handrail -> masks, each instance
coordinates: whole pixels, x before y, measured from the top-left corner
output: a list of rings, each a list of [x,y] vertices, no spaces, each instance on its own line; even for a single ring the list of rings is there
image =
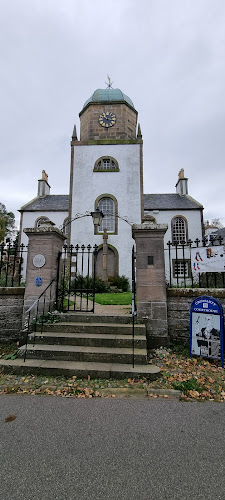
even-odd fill
[[[35,329],[33,341],[33,345],[35,342],[35,338],[36,328],[38,313],[39,306],[39,302],[42,296],[44,296],[44,306],[43,313],[44,315],[45,303],[45,295],[47,291],[51,286],[54,281],[56,281],[56,279],[54,277],[49,284],[45,289],[40,295],[29,308],[26,312],[26,317],[28,314],[28,323],[26,337],[25,348],[24,357],[24,361],[25,363],[27,352],[27,348],[28,338],[30,331],[30,314],[32,309],[37,305],[36,316],[35,325]],[[41,328],[41,332],[42,334],[43,324],[43,316],[42,318]],[[51,298],[51,290],[50,292],[50,300]]]
[[[137,316],[136,305],[135,297],[136,293],[135,273],[136,266],[135,265],[135,252],[134,247],[133,245],[132,252],[132,359],[133,369],[134,367],[135,360],[134,349],[134,341],[135,319],[136,314]]]
[[[53,278],[49,285],[46,288],[34,302],[26,312],[26,315],[28,312],[29,314],[32,309],[37,303],[44,294],[52,284],[55,280],[55,278]]]

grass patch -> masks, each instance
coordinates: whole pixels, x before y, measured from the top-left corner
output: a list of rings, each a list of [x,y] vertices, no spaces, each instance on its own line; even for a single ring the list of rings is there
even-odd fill
[[[184,393],[182,394],[188,395],[188,391],[198,391],[198,393],[204,392],[203,391],[203,387],[201,387],[195,378],[190,378],[192,379],[184,380],[183,382],[179,382],[175,381],[172,383],[174,389],[179,390],[180,390]]]
[[[132,293],[130,292],[124,292],[122,293],[106,293],[96,294],[95,296],[95,300],[98,304],[105,305],[131,305],[132,301]]]

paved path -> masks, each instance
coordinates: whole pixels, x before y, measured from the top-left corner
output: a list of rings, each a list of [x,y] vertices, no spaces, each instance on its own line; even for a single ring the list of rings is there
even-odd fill
[[[224,471],[225,405],[216,403],[182,403],[172,400],[114,400],[110,399],[82,400],[52,397],[24,396],[0,396],[0,455],[1,463],[0,496],[2,500],[165,500],[198,500],[225,499],[225,482]],[[18,417],[7,424],[4,419],[12,413]]]
[[[114,316],[121,315],[127,315],[131,316],[131,305],[125,306],[127,305],[103,305],[96,303],[95,304],[95,315],[116,315]]]
[[[127,315],[131,316],[132,305],[102,305],[95,302],[94,309],[95,310],[94,315],[98,316],[101,315],[107,315],[114,316],[123,315]],[[84,298],[82,305],[83,309],[80,311],[78,310],[75,312],[86,313],[87,303]],[[88,308],[90,312],[93,306],[93,302],[89,301],[88,302]],[[73,296],[70,296],[70,301],[72,302],[74,298]],[[71,305],[69,310],[73,312],[73,306]],[[79,308],[80,307],[80,303],[78,301],[77,307]],[[92,314],[94,313],[89,313]]]

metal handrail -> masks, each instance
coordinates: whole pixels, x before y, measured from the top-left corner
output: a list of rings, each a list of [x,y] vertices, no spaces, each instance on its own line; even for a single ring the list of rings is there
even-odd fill
[[[135,265],[135,252],[134,247],[133,245],[132,252],[132,357],[133,369],[134,367],[135,360],[134,351],[134,341],[135,319],[136,314],[137,316],[136,303],[135,297],[136,295],[136,289],[135,270],[136,266]]]
[[[37,304],[36,316],[35,325],[35,329],[33,341],[33,345],[35,342],[35,338],[37,319],[38,315],[39,303],[40,299],[45,295],[47,291],[51,286],[54,281],[56,281],[56,279],[54,277],[49,284],[36,300],[33,303],[26,312],[26,317],[28,314],[28,323],[26,337],[25,348],[24,357],[24,361],[25,363],[27,352],[27,348],[28,338],[30,331],[30,317],[31,311]],[[43,328],[43,318],[42,316],[41,330],[41,334],[42,334]],[[44,298],[44,306],[43,313],[44,315],[45,303],[45,296]],[[50,295],[50,300],[51,298],[51,293]],[[50,302],[49,305],[50,307]]]

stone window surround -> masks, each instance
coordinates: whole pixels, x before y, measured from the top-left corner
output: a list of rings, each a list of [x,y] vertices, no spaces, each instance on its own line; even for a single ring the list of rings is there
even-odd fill
[[[182,279],[186,278],[191,278],[191,263],[190,259],[172,259],[172,266],[173,274],[173,278],[177,278]],[[178,267],[182,268],[182,272],[179,272],[179,269],[178,272],[178,276],[176,270],[176,266],[178,263]],[[183,265],[185,262],[185,277],[184,274],[183,269]]]
[[[112,194],[106,193],[100,195],[96,198],[94,206],[94,210],[96,210],[98,207],[99,203],[102,198],[110,198],[114,201],[115,209],[115,231],[113,232],[108,232],[107,230],[107,234],[111,235],[115,235],[118,234],[118,201]],[[99,232],[98,229],[99,228],[94,227],[94,234],[99,235],[103,235],[103,232]]]
[[[188,223],[186,218],[182,215],[177,215],[173,217],[171,221],[171,238],[173,245],[175,240],[175,239],[173,235],[174,231],[174,224],[177,218],[178,219],[183,219],[184,223],[185,231],[185,242],[189,241],[188,240]],[[180,245],[180,241],[179,239],[179,243]]]
[[[105,155],[97,159],[94,165],[93,172],[116,172],[120,171],[119,167],[118,162],[114,157],[108,156]],[[103,168],[104,167],[100,168],[98,166],[99,162],[101,161],[102,166],[103,165],[103,161],[104,159],[109,160],[111,165],[113,161],[115,165],[115,168],[111,168],[107,169]]]

